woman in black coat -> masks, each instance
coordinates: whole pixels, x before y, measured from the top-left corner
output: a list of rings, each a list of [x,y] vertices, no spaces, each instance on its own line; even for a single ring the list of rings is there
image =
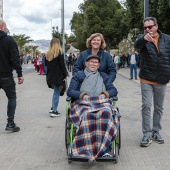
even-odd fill
[[[64,59],[64,55],[62,53],[62,49],[60,45],[60,40],[56,38],[53,38],[50,43],[50,47],[48,53],[47,51],[46,60],[47,69],[46,80],[49,88],[55,89],[54,90],[52,101],[52,106],[53,110],[51,114],[51,117],[56,117],[60,116],[60,114],[57,110],[58,106],[60,93],[61,87],[64,87],[67,75]]]

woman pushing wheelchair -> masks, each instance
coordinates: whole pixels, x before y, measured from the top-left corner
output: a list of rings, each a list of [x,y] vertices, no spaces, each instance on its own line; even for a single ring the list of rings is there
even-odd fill
[[[119,126],[119,116],[110,99],[111,98],[117,96],[117,89],[114,87],[107,74],[103,72],[99,72],[98,69],[100,65],[100,59],[97,55],[93,55],[93,54],[88,56],[85,63],[86,67],[83,71],[79,71],[73,75],[67,93],[68,96],[72,98],[74,102],[72,102],[69,116],[75,127],[77,128],[75,137],[71,146],[72,152],[74,156],[78,156],[85,157],[92,161],[99,157],[111,157],[110,150],[111,152],[111,144],[116,137]]]

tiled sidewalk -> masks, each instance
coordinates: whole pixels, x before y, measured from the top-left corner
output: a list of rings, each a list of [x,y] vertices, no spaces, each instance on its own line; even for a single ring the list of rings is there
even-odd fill
[[[122,117],[121,120],[121,132],[122,146],[120,152],[119,160],[116,165],[112,162],[100,163],[90,163],[73,162],[70,164],[67,163],[67,157],[65,147],[65,107],[66,103],[65,100],[66,96],[61,97],[60,100],[59,111],[61,112],[61,116],[57,118],[51,118],[48,112],[51,106],[52,90],[47,87],[45,80],[45,76],[40,76],[36,73],[32,73],[25,75],[25,81],[23,85],[17,86],[17,94],[18,98],[15,122],[21,127],[21,131],[17,133],[8,133],[4,130],[6,125],[6,106],[7,100],[4,92],[0,89],[0,166],[0,170],[88,170],[86,169],[93,170],[170,170],[170,135],[169,131],[170,125],[170,115],[169,113],[170,107],[169,103],[170,99],[170,90],[168,86],[167,90],[167,94],[165,102],[165,106],[164,115],[162,123],[163,129],[161,133],[165,140],[165,144],[160,145],[153,142],[148,148],[140,148],[139,143],[142,137],[141,126],[141,99],[139,81],[129,80],[129,69],[122,69],[118,72],[115,84],[119,92],[119,99],[118,103]]]

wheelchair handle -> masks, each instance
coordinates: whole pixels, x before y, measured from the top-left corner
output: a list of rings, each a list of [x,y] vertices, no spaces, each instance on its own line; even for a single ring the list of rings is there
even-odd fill
[[[67,96],[66,100],[67,102],[71,101],[71,97],[69,97]]]
[[[118,101],[118,97],[116,96],[115,96],[110,99],[113,101]]]

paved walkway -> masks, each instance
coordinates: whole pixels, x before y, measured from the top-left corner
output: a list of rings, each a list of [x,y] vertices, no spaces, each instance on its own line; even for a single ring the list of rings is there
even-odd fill
[[[121,131],[122,147],[120,151],[119,161],[116,165],[112,162],[100,163],[90,163],[73,162],[70,164],[67,163],[67,158],[66,154],[64,137],[65,121],[65,96],[61,97],[60,100],[59,110],[61,113],[61,117],[57,118],[50,118],[49,113],[48,112],[51,106],[51,102],[52,90],[47,87],[45,80],[45,76],[38,75],[36,72],[24,75],[25,81],[23,85],[17,85],[17,90],[18,102],[15,121],[21,127],[21,131],[17,133],[9,133],[4,130],[6,125],[6,106],[7,100],[4,92],[0,89],[0,166],[0,170],[88,170],[86,169],[93,170],[170,170],[170,164],[170,116],[169,112],[170,108],[170,87],[167,88],[167,94],[165,102],[165,106],[164,115],[162,123],[163,129],[161,133],[165,140],[165,144],[160,145],[153,142],[148,148],[140,148],[139,143],[142,137],[141,126],[141,97],[139,80],[129,80],[129,69],[122,69],[118,72],[115,84],[119,92],[119,99],[118,103],[122,117],[121,120]]]

